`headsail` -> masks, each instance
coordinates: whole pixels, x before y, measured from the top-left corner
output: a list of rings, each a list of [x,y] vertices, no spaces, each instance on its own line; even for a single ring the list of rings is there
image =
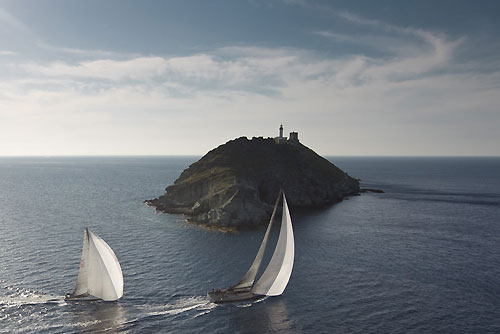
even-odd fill
[[[87,293],[91,295],[107,301],[118,300],[123,294],[123,277],[121,268],[114,252],[105,241],[87,229],[84,238],[84,244],[81,263],[77,281],[77,285],[72,295],[74,297]]]
[[[86,228],[84,232],[84,237],[82,253],[79,270],[76,285],[74,290],[71,296],[77,296],[85,294],[88,292],[88,268],[89,246],[89,238],[88,229]]]
[[[252,264],[247,272],[240,281],[235,285],[230,288],[232,289],[240,289],[251,288],[254,282],[263,258],[269,236],[274,219],[276,211],[280,197],[282,191],[280,191],[277,198],[270,220],[269,224],[262,242],[260,247],[254,260]]]
[[[260,295],[274,296],[279,295],[283,292],[290,278],[293,266],[294,256],[294,240],[290,214],[284,193],[283,194],[283,206],[282,221],[278,241],[274,252],[269,264],[260,278],[254,285],[251,290],[254,293]]]

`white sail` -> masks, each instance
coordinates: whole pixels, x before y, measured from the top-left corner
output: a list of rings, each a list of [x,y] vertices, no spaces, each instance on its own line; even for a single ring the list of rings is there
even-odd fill
[[[294,240],[290,214],[284,193],[283,194],[283,208],[281,228],[277,244],[271,259],[260,279],[254,284],[251,291],[256,294],[261,295],[274,296],[282,294],[290,278],[293,266],[294,258]]]
[[[88,229],[85,229],[84,233],[84,237],[82,253],[79,270],[77,279],[76,286],[71,296],[77,296],[85,294],[88,292],[88,266],[89,244],[89,240]]]
[[[108,301],[116,300],[123,296],[123,277],[121,268],[114,252],[105,241],[90,231],[86,230],[86,237],[84,240],[84,247],[82,255],[82,260],[75,290],[72,296],[77,296],[85,293],[102,299]]]
[[[239,282],[231,288],[234,289],[250,289],[254,283],[256,276],[263,258],[269,236],[280,197],[281,190],[275,203],[268,227],[260,247],[254,260],[252,264],[247,272]]]

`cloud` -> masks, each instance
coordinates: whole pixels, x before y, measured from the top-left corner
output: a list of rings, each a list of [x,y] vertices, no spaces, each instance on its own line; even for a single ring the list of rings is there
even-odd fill
[[[339,13],[344,19],[354,24],[372,26],[371,32],[354,36],[326,30],[314,33],[333,43],[357,43],[366,48],[385,50],[383,54],[358,53],[335,55],[297,48],[241,46],[229,46],[183,56],[118,54],[111,52],[50,47],[52,52],[78,55],[78,60],[30,61],[20,59],[0,62],[0,71],[16,74],[0,78],[0,142],[23,142],[16,147],[19,152],[61,154],[178,154],[187,153],[202,154],[214,146],[236,136],[273,135],[276,124],[284,122],[287,127],[299,131],[309,146],[325,154],[453,154],[457,145],[450,142],[462,143],[464,133],[474,127],[475,142],[486,142],[480,149],[468,153],[499,153],[497,147],[486,143],[500,140],[489,128],[500,123],[497,111],[500,74],[497,63],[490,66],[471,59],[465,64],[455,56],[467,42],[466,38],[453,39],[437,33],[420,29],[396,27],[376,20],[368,20],[349,13]],[[0,147],[0,155],[16,152],[6,144]],[[45,138],[35,146],[35,138]],[[25,140],[22,134],[28,134],[32,140]],[[5,56],[15,55],[5,51]]]
[[[255,48],[223,48],[215,50],[210,54],[196,54],[180,57],[138,57],[124,60],[118,59],[102,59],[72,63],[62,61],[45,63],[23,63],[16,66],[19,71],[31,77],[45,78],[50,81],[57,78],[74,81],[75,85],[88,87],[87,82],[93,82],[95,86],[115,85],[119,82],[124,85],[131,81],[149,84],[164,85],[184,93],[202,91],[213,91],[217,90],[258,92],[270,95],[275,94],[284,83],[285,78],[281,76],[293,67],[298,70],[297,66],[300,61],[302,51],[278,50]]]
[[[21,33],[25,35],[33,35],[31,30],[20,20],[9,12],[2,8],[0,8],[0,26],[5,25],[8,29],[9,30],[13,30],[17,32]]]
[[[17,55],[17,53],[13,51],[4,50],[0,50],[0,56],[12,56]]]
[[[381,59],[360,55],[354,55],[341,58],[326,58],[313,52],[303,50],[286,48],[228,47],[214,50],[212,53],[198,54],[180,57],[138,57],[124,60],[114,59],[101,59],[71,63],[61,61],[44,64],[30,63],[19,65],[26,73],[50,78],[73,78],[77,80],[138,81],[152,81],[173,84],[193,90],[212,90],[216,89],[270,92],[279,92],[291,82],[307,81],[318,79],[336,81],[340,86],[355,85],[371,81],[393,81],[410,80],[414,78],[448,66],[454,50],[459,43],[447,41],[424,31],[415,31],[427,46],[422,48],[414,47],[418,52],[409,55],[395,54],[387,59]],[[326,37],[331,35],[323,33]]]
[[[35,43],[39,48],[50,51],[60,54],[69,54],[78,56],[89,59],[89,58],[94,59],[92,58],[115,57],[122,58],[128,56],[130,57],[132,55],[123,55],[118,53],[105,50],[91,50],[65,47],[53,45],[39,41]]]
[[[28,64],[24,67],[25,71],[50,77],[65,77],[88,78],[93,78],[111,80],[131,79],[138,80],[143,80],[157,76],[164,72],[166,65],[165,60],[160,57],[142,57],[123,61],[119,60],[105,59],[81,62],[75,65],[72,65],[61,61],[47,64],[48,65],[32,64]]]

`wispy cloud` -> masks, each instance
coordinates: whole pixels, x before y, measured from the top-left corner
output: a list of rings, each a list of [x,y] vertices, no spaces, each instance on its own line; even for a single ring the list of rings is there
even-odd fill
[[[103,59],[97,60],[81,62],[75,65],[72,65],[61,61],[47,64],[27,64],[23,66],[26,72],[36,74],[40,74],[51,77],[65,77],[94,78],[103,79],[116,81],[122,79],[145,80],[160,75],[165,71],[166,63],[164,59],[160,57],[142,57],[134,59],[124,60]]]
[[[117,57],[121,58],[126,57],[138,56],[137,54],[131,55],[125,55],[115,52],[104,50],[84,49],[70,48],[61,46],[53,45],[43,42],[37,40],[36,44],[39,48],[61,54],[70,54],[82,57],[83,58],[92,58],[90,59],[99,58],[104,58]]]
[[[17,54],[16,52],[12,51],[4,50],[0,50],[0,56],[13,56]]]
[[[384,56],[361,53],[335,55],[297,48],[241,46],[229,46],[182,56],[119,54],[107,51],[75,49],[39,44],[55,54],[74,54],[74,58],[54,57],[51,61],[16,59],[11,51],[0,51],[8,61],[0,61],[0,70],[15,74],[0,79],[0,142],[18,140],[25,152],[43,152],[44,147],[59,147],[59,154],[88,154],[92,152],[127,154],[139,153],[202,153],[227,139],[243,134],[252,136],[269,124],[278,124],[284,120],[297,128],[321,154],[367,154],[361,149],[369,141],[376,150],[370,154],[401,154],[416,141],[442,152],[456,146],[441,141],[443,132],[450,138],[461,140],[461,133],[470,125],[490,127],[500,122],[496,115],[500,77],[497,64],[488,72],[483,71],[486,64],[470,59],[464,67],[455,54],[468,42],[465,38],[451,39],[447,36],[426,30],[394,26],[380,21],[363,18],[347,12],[338,12],[339,17],[355,25],[366,25],[374,28],[368,33],[353,35],[325,30],[315,33],[330,41],[337,43],[357,43],[364,47],[384,49]],[[19,133],[28,133],[45,140],[41,148],[25,141]],[[489,131],[478,131],[478,138],[493,138]],[[471,115],[480,115],[490,121],[482,124]],[[193,133],[211,137],[202,143]],[[8,146],[0,146],[0,154],[7,154]],[[332,141],[344,143],[332,149]],[[169,143],[164,145],[150,145],[151,142]],[[23,26],[15,20],[8,24]],[[461,123],[457,119],[468,120]]]
[[[17,32],[21,33],[25,35],[33,35],[33,34],[30,28],[15,16],[9,12],[2,8],[0,8],[0,26],[5,26],[9,28],[9,30],[13,30]]]

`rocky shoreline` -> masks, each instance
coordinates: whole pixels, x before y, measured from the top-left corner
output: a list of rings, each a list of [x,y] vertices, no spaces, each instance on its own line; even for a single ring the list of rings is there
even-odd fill
[[[347,196],[360,195],[359,181],[349,175],[296,140],[277,143],[273,138],[265,139],[261,137],[250,139],[243,137],[230,141],[212,150],[184,171],[174,183],[166,188],[165,194],[157,198],[144,201],[161,212],[186,215],[190,221],[208,227],[228,230],[253,228],[267,222],[280,188],[284,189],[290,208],[322,208],[341,201]]]

